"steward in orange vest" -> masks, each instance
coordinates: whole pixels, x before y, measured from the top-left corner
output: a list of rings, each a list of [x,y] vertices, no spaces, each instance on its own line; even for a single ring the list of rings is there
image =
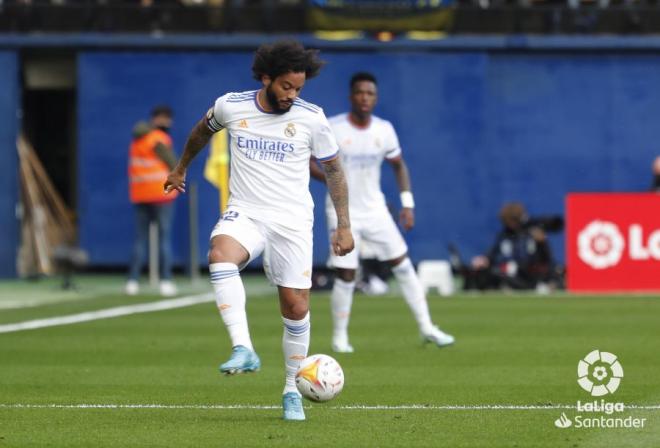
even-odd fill
[[[173,201],[177,197],[178,191],[173,191],[166,195],[164,192],[163,185],[171,169],[175,166],[176,162],[172,147],[172,139],[167,133],[144,122],[138,122],[133,130],[133,140],[130,146],[129,163],[128,171],[130,200],[133,204],[146,203],[161,203]]]

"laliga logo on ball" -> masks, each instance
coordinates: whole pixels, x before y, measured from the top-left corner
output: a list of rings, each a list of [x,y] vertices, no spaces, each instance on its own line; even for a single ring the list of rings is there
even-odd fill
[[[614,354],[607,352],[599,352],[599,350],[594,350],[578,362],[578,383],[585,391],[590,392],[592,396],[601,396],[614,393],[618,388],[623,377],[624,373],[621,365]]]
[[[578,234],[578,255],[582,261],[595,269],[604,269],[615,265],[620,261],[624,248],[624,240],[618,228],[614,223],[595,220],[588,225]]]

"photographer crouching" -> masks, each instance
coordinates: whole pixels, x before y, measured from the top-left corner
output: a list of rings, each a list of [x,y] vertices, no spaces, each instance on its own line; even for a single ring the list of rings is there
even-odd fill
[[[503,226],[491,248],[486,255],[479,255],[473,258],[469,266],[465,266],[461,261],[457,249],[450,247],[452,254],[452,265],[456,273],[465,277],[464,289],[512,289],[519,290],[534,289],[540,293],[548,293],[551,289],[563,288],[563,268],[555,263],[546,233],[563,231],[563,219],[559,216],[530,218],[523,204],[516,202],[504,204],[499,213],[499,218]]]

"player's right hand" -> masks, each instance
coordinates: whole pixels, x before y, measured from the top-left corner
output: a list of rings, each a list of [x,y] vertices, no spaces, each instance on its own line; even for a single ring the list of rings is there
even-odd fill
[[[400,212],[400,223],[404,230],[407,231],[411,230],[414,227],[415,223],[414,209],[410,208],[402,208]]]
[[[169,174],[165,183],[164,184],[164,189],[166,195],[175,189],[181,193],[185,193],[185,171],[181,172],[176,169]]]
[[[331,246],[334,254],[338,256],[343,256],[351,252],[354,248],[354,242],[352,234],[349,228],[338,228],[332,233],[331,240]]]

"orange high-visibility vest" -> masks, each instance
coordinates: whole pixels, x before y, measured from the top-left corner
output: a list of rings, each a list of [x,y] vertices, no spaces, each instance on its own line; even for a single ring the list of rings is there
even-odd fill
[[[168,202],[175,199],[179,192],[173,191],[166,195],[164,191],[164,184],[169,173],[169,169],[166,163],[156,155],[155,148],[159,142],[171,148],[172,144],[171,137],[166,133],[158,129],[154,129],[145,135],[136,139],[131,143],[128,170],[130,199],[132,203],[149,203]]]

